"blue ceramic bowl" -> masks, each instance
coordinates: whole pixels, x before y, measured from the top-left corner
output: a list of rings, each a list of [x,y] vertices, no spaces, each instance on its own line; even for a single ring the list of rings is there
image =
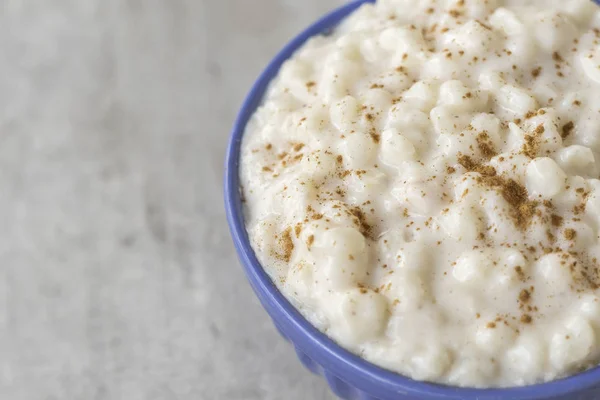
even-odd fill
[[[600,400],[600,366],[577,375],[549,383],[516,388],[483,390],[458,388],[415,381],[371,364],[342,348],[311,325],[278,290],[260,264],[251,248],[247,232],[245,228],[240,194],[239,169],[240,146],[247,122],[259,105],[271,80],[276,76],[282,64],[286,60],[312,36],[329,32],[342,20],[361,5],[374,0],[361,0],[350,2],[322,18],[290,42],[271,62],[253,86],[236,120],[227,150],[224,192],[226,211],[232,237],[239,257],[251,286],[282,335],[292,343],[300,360],[309,370],[324,377],[335,394],[344,399],[379,400],[412,400],[416,399],[435,400],[447,399],[464,400],[532,400],[536,399],[571,400]]]

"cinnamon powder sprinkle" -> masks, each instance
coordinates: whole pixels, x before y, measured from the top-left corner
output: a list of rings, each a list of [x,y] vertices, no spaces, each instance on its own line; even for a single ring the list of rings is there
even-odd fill
[[[491,177],[496,175],[496,172],[494,168],[490,166],[487,166],[476,163],[472,158],[466,155],[460,155],[458,159],[459,164],[463,166],[467,171],[472,172],[477,172],[484,176]]]
[[[372,238],[372,226],[368,222],[365,214],[360,207],[352,207],[349,211],[356,219],[359,230],[363,236],[368,238]]]
[[[574,206],[572,212],[576,215],[583,214],[581,213],[585,212],[586,207],[586,203],[581,203],[581,204]]]
[[[520,292],[519,297],[519,301],[523,303],[525,303],[529,302],[531,298],[531,293],[526,289],[524,289]]]
[[[302,143],[298,143],[293,146],[293,150],[297,152],[301,150],[305,145]]]
[[[493,144],[490,137],[486,131],[485,131],[478,134],[476,138],[477,143],[480,151],[485,158],[489,159],[493,157],[497,154]]]
[[[577,233],[574,229],[570,228],[566,229],[565,228],[564,235],[565,239],[569,240],[573,240],[576,237]]]
[[[371,130],[370,135],[372,139],[375,143],[379,143],[380,139],[380,135],[376,133],[373,130],[372,132]]]
[[[555,214],[552,214],[551,217],[551,223],[554,227],[558,227],[562,226],[563,222],[563,217],[560,216]]]
[[[532,318],[530,315],[526,314],[525,314],[521,316],[520,321],[523,323],[527,324],[531,323],[533,319]]]
[[[561,137],[564,139],[566,139],[571,133],[574,128],[574,123],[571,121],[570,121],[563,126],[562,129]]]
[[[557,52],[554,52],[552,56],[552,59],[557,62],[563,62],[564,60],[561,55]]]
[[[309,249],[310,249],[310,248],[314,242],[314,235],[309,235],[311,236],[308,236],[306,243]]]
[[[509,213],[515,224],[519,229],[523,229],[527,227],[535,214],[539,203],[535,201],[529,201],[527,189],[512,179],[496,175],[496,170],[492,167],[479,164],[475,162],[468,156],[464,155],[460,155],[458,161],[467,171],[473,171],[481,174],[480,183],[498,190],[502,196],[510,206],[511,208]]]
[[[516,266],[514,269],[517,275],[519,280],[524,281],[526,277],[522,267],[520,266]]]
[[[541,136],[545,131],[543,124],[539,124],[532,133],[526,134],[524,138],[525,142],[523,145],[521,152],[525,155],[530,158],[536,158],[541,142]]]
[[[542,68],[543,67],[538,67],[534,69],[533,69],[531,73],[534,78],[536,78],[541,74]]]
[[[280,235],[278,243],[281,251],[280,253],[275,253],[275,256],[281,260],[286,262],[290,262],[291,258],[294,248],[294,244],[292,238],[292,229],[293,228],[289,227]]]

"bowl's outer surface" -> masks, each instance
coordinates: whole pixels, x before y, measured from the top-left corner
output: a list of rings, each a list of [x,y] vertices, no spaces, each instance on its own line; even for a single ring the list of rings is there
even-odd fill
[[[349,14],[363,4],[375,0],[360,0],[350,2],[322,18],[290,42],[271,62],[254,85],[245,101],[236,121],[227,151],[225,171],[225,206],[232,236],[239,258],[252,287],[282,336],[292,343],[301,362],[311,371],[324,377],[335,394],[344,399],[377,400],[412,400],[416,399],[433,400],[537,400],[545,399],[560,400],[600,400],[600,368],[595,368],[575,376],[549,383],[519,388],[501,389],[463,389],[415,381],[375,366],[340,347],[311,325],[277,289],[258,261],[250,245],[243,218],[238,170],[241,141],[247,122],[260,104],[270,82],[276,75],[283,62],[287,59],[312,36],[328,32]]]

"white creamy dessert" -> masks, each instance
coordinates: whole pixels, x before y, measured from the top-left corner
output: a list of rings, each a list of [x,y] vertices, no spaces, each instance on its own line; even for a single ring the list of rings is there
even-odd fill
[[[332,35],[313,38],[284,65],[245,132],[240,169],[247,227],[255,253],[276,284],[312,323],[343,346],[376,364],[415,379],[472,387],[503,387],[543,382],[579,372],[600,363],[600,181],[597,160],[600,156],[600,9],[589,0],[381,0],[375,5],[365,5],[349,17]]]

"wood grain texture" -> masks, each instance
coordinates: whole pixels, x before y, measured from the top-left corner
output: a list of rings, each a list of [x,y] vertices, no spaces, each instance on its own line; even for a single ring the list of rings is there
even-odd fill
[[[332,399],[324,383],[301,368],[289,346],[277,334],[246,283],[234,254],[225,223],[221,191],[223,154],[233,118],[249,86],[272,55],[297,31],[342,0],[44,0],[3,1],[0,13],[0,398],[20,400],[231,400]]]

